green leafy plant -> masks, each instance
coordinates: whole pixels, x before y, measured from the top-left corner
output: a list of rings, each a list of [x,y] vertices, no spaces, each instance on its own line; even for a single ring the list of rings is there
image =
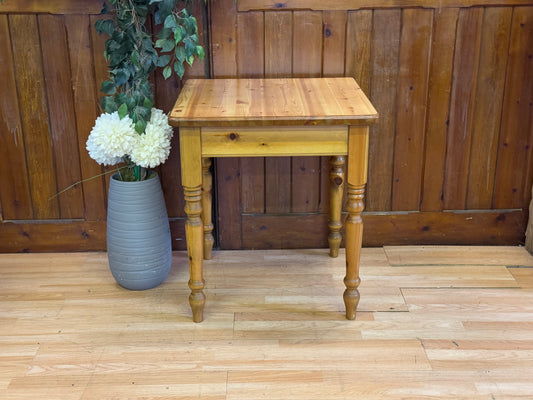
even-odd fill
[[[142,136],[150,125],[154,103],[154,94],[149,78],[156,69],[160,68],[165,79],[169,78],[174,73],[182,79],[185,71],[185,63],[192,65],[195,59],[204,60],[204,50],[199,41],[197,21],[187,8],[191,4],[191,0],[109,0],[103,4],[102,13],[103,17],[96,21],[95,28],[99,34],[106,34],[110,37],[106,41],[104,54],[109,66],[109,75],[107,80],[102,83],[101,90],[105,95],[101,101],[102,108],[107,115],[117,113],[120,120],[128,117],[132,122],[135,132]],[[133,176],[128,177],[124,176],[124,180],[141,180],[143,175],[139,169],[144,166],[134,165],[129,154],[119,155],[114,153],[106,152],[104,139],[101,134],[98,141],[92,140],[92,150],[91,156],[98,162],[105,164],[118,159],[125,161],[132,170]],[[156,35],[147,28],[151,21],[153,15],[154,30],[159,30]],[[98,159],[92,155],[98,153],[106,153],[105,157]],[[100,148],[94,147],[100,142]],[[184,3],[179,8],[178,3]]]
[[[109,64],[109,80],[102,82],[101,91],[107,95],[102,98],[102,107],[108,114],[118,110],[120,118],[128,114],[135,124],[136,132],[143,133],[150,118],[150,111],[154,102],[153,92],[148,80],[151,73],[158,67],[162,68],[165,79],[171,76],[173,70],[182,79],[185,70],[184,63],[192,65],[196,57],[204,59],[204,51],[199,42],[197,23],[195,17],[190,14],[186,7],[176,11],[176,6],[181,0],[110,0],[111,8],[105,2],[102,14],[112,14],[113,19],[103,18],[94,23],[98,34],[107,33],[110,37],[106,42],[105,57]],[[152,34],[146,28],[147,18],[152,13],[156,25],[163,24],[163,27],[156,36],[155,42]]]

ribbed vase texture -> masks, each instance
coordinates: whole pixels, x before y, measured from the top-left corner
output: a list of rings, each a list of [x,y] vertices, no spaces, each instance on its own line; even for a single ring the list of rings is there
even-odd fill
[[[110,181],[107,218],[107,247],[108,259],[111,272],[117,282],[123,287],[133,290],[143,290],[155,287],[162,283],[166,278],[170,269],[172,256],[170,231],[167,213],[163,193],[158,175],[145,181],[129,182],[117,181],[118,174],[114,174]]]

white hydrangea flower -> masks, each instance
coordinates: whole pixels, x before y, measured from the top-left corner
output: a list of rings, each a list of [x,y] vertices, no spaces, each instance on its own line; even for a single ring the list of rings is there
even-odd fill
[[[130,155],[132,162],[146,168],[153,168],[165,162],[169,155],[171,147],[170,140],[172,136],[172,129],[168,124],[168,117],[160,110],[152,109],[152,117],[146,128],[145,133],[139,136],[137,143]]]
[[[152,129],[160,129],[164,131],[167,136],[171,139],[173,135],[173,131],[172,127],[168,123],[168,117],[161,109],[151,108],[151,117],[147,127],[152,126],[151,130]]]
[[[136,143],[139,136],[135,131],[133,122],[129,116],[120,119],[117,111],[111,114],[105,113],[100,115],[96,120],[95,125],[92,129],[86,144],[90,157],[100,164],[107,165],[114,165],[121,161],[124,156],[130,154]]]

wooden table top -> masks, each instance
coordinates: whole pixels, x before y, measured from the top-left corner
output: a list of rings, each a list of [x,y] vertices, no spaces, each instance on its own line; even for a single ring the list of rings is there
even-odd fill
[[[367,125],[377,121],[378,113],[353,78],[287,78],[285,79],[191,79],[186,82],[169,117],[170,125],[186,127],[291,125]]]

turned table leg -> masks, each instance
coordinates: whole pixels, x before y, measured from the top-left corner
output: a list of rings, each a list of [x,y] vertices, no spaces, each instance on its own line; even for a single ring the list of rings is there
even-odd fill
[[[212,258],[212,251],[214,240],[212,233],[213,229],[212,216],[212,175],[210,171],[211,163],[211,158],[202,158],[202,216],[204,236],[203,243],[203,255],[204,259],[209,260]]]
[[[188,284],[191,291],[189,298],[189,302],[192,310],[194,323],[203,321],[203,311],[206,297],[203,291],[205,284],[203,277],[203,237],[204,237],[202,216],[202,168],[200,140],[200,129],[192,128],[182,128],[180,131],[180,145],[182,180],[185,198],[185,211],[187,215],[186,227],[186,236],[190,278]]]
[[[346,274],[344,281],[346,288],[343,296],[346,308],[346,318],[351,320],[355,319],[357,306],[360,298],[358,288],[360,283],[359,270],[360,256],[362,244],[363,224],[361,214],[364,208],[364,199],[367,176],[368,152],[368,127],[350,127],[349,134],[348,159],[347,194],[347,205],[348,217],[346,221]]]
[[[330,195],[329,218],[328,224],[330,231],[328,238],[331,257],[337,257],[339,250],[342,238],[340,231],[342,227],[341,219],[342,203],[344,187],[344,174],[345,156],[332,156],[330,159],[331,170],[329,175],[330,185]]]

